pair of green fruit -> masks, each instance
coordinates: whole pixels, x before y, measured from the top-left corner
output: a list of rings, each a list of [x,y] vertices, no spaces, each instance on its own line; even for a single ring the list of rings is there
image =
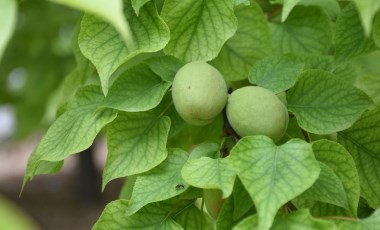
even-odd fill
[[[225,80],[218,70],[206,63],[197,61],[186,64],[177,72],[172,84],[172,96],[175,108],[181,117],[188,123],[194,125],[205,125],[211,123],[214,119],[223,109],[226,105],[226,112],[227,118],[231,126],[240,137],[255,135],[265,135],[276,141],[280,140],[286,131],[289,119],[287,108],[274,93],[264,88],[256,86],[248,86],[240,88],[234,91],[228,97],[227,86]]]

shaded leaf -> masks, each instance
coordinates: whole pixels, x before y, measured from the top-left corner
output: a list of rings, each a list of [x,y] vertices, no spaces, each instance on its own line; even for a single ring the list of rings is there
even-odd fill
[[[240,6],[235,9],[235,13],[238,20],[238,28],[233,37],[226,42],[216,58],[210,63],[213,65],[219,70],[227,81],[233,81],[246,79],[250,70],[251,70],[253,64],[258,60],[270,54],[272,50],[269,28],[267,21],[258,3],[252,2],[250,6]]]
[[[192,229],[213,230],[214,228],[212,220],[205,212],[203,212],[197,208],[194,204],[191,204],[186,207],[177,214],[173,216],[173,219],[185,229]]]
[[[380,225],[380,210],[376,210],[372,215],[364,219],[357,221],[346,221],[341,223],[339,227],[340,230],[350,229],[351,230],[364,230],[377,229]]]
[[[371,207],[376,208],[380,208],[380,185],[380,145],[377,143],[380,143],[380,108],[376,106],[376,108],[364,113],[358,121],[353,126],[348,129],[338,133],[338,142],[342,144],[350,153],[355,161],[358,172],[361,190],[361,194],[368,202]]]

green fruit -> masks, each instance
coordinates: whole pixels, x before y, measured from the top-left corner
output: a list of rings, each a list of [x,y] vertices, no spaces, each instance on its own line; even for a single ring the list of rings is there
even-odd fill
[[[172,86],[172,96],[175,108],[181,117],[188,123],[194,125],[205,125],[211,123],[216,116],[222,111],[227,101],[227,87],[224,79],[217,69],[210,65],[204,62],[196,61],[198,62],[192,62],[185,65],[176,73]]]
[[[269,137],[276,141],[280,140],[283,135],[284,135],[288,125],[289,119],[287,108],[285,106],[277,96],[272,92],[261,87],[253,86],[248,86],[236,90],[229,97],[226,111],[228,120],[234,130],[241,136],[264,135]]]
[[[203,192],[203,196],[205,204],[207,211],[210,215],[212,217],[216,220],[218,216],[224,202],[223,198],[222,197],[222,191],[218,189],[204,189]]]

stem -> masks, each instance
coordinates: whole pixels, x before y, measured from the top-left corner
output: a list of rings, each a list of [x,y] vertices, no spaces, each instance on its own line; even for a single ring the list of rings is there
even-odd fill
[[[303,129],[301,127],[301,131],[303,135],[306,142],[311,143],[311,138],[309,133]]]
[[[319,217],[317,218],[325,219],[340,220],[345,220],[354,221],[358,221],[359,219],[354,217],[338,216],[322,216],[324,217]]]

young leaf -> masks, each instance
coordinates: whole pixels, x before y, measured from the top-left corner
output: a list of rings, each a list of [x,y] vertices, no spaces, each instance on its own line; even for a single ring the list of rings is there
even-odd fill
[[[336,25],[336,32],[335,39],[336,51],[335,58],[337,62],[345,61],[350,59],[361,54],[369,52],[374,50],[375,46],[372,38],[366,36],[363,29],[359,16],[354,4],[351,3],[344,8],[341,13],[337,20]]]
[[[327,134],[346,129],[352,125],[360,116],[363,112],[371,106],[372,102],[366,94],[345,81],[328,72],[320,70],[309,70],[302,73],[296,85],[287,92],[288,109],[294,113],[300,126],[304,129],[312,133],[319,134]]]
[[[170,126],[170,119],[165,116],[161,116],[160,113],[154,110],[151,110],[146,112],[128,113],[119,113],[118,118],[108,126],[107,133],[108,154],[103,174],[103,190],[107,183],[113,179],[141,173],[150,170],[165,160],[167,156],[166,143]]]
[[[324,163],[334,171],[341,181],[347,196],[348,210],[344,210],[345,215],[356,216],[357,214],[357,209],[359,201],[360,193],[359,177],[356,168],[355,163],[349,152],[345,148],[339,144],[335,142],[326,140],[320,140],[313,143],[313,148],[314,154],[317,160]],[[332,210],[343,209],[335,206],[328,208],[322,208],[322,206],[327,206],[327,204],[320,204],[318,209]],[[314,213],[313,209],[311,213]],[[340,211],[336,211],[336,213]]]
[[[105,106],[128,112],[137,112],[150,110],[158,105],[161,101],[166,92],[171,85],[171,83],[164,81],[158,76],[145,64],[140,64],[129,69],[118,77],[111,87],[105,101]]]
[[[98,0],[50,0],[50,1],[58,3],[72,7],[77,9],[82,10],[88,13],[93,14],[112,24],[121,35],[126,42],[132,42],[132,37],[129,23],[125,19],[123,13],[123,0],[115,0],[111,2],[104,1]]]
[[[84,150],[91,146],[96,136],[105,125],[115,119],[117,112],[112,109],[99,109],[99,105],[104,99],[102,92],[98,86],[85,86],[79,90],[73,102],[67,106],[68,110],[63,114],[54,122],[32,154],[29,158],[24,180],[24,183],[39,172],[38,169],[42,166],[48,166],[45,164],[39,165],[44,161],[48,161],[57,162],[61,161],[70,155]],[[48,169],[42,170],[43,173],[47,173],[51,168],[54,173],[56,169],[54,162],[52,169],[50,163]]]
[[[299,139],[294,139],[280,146],[276,146],[271,139],[265,136],[250,136],[241,139],[234,147],[231,151],[231,161],[240,179],[253,200],[258,213],[259,223],[258,229],[269,229],[279,208],[287,202],[303,192],[313,184],[317,180],[320,170],[318,162],[314,158],[311,145]]]
[[[187,160],[189,155],[187,152],[179,149],[169,149],[168,157],[157,167],[145,173],[138,176],[133,189],[132,196],[130,200],[128,208],[126,210],[126,215],[131,215],[147,204],[168,199],[178,195],[182,193],[188,189],[189,185],[183,180],[180,171]]]
[[[118,35],[114,28],[100,19],[87,14],[83,17],[81,27],[79,38],[79,46],[84,55],[93,62],[99,74],[101,80],[103,92],[107,94],[109,86],[109,79],[116,69],[129,60],[139,54],[146,52],[153,52],[163,49],[169,40],[169,30],[165,23],[159,16],[153,2],[146,3],[140,10],[139,16],[136,16],[130,2],[126,1],[124,13],[131,24],[131,30],[133,39],[133,43],[125,43]]]
[[[299,196],[305,199],[318,201],[339,206],[344,208],[348,208],[346,193],[344,189],[343,185],[340,179],[330,167],[323,163],[319,162],[321,170],[319,177],[313,185],[302,194]]]
[[[350,128],[338,133],[338,142],[342,144],[351,154],[355,161],[358,172],[361,190],[361,194],[368,202],[371,207],[378,208],[380,207],[380,169],[380,145],[377,143],[380,143],[380,108],[376,106],[376,108],[363,114],[359,120]]]
[[[183,230],[183,228],[171,218],[168,218],[170,212],[163,208],[160,203],[154,203],[147,206],[143,208],[138,212],[131,216],[127,216],[125,211],[128,207],[128,200],[117,200],[108,204],[105,208],[103,212],[98,220],[95,224],[92,229],[95,230],[109,230],[132,229],[144,229],[167,230]]]
[[[286,215],[282,214],[277,215],[271,228],[271,230],[293,229],[297,229],[302,230],[300,229],[317,230],[338,230],[337,226],[332,222],[318,219],[314,218],[310,215],[309,211],[305,209],[302,209],[295,212]],[[247,230],[262,229],[257,227],[258,223],[258,216],[254,215],[247,218],[242,221],[236,226],[235,226],[234,230]]]
[[[232,193],[234,181],[236,175],[231,164],[227,158],[220,158],[214,159],[207,157],[201,157],[201,158],[189,160],[184,166],[181,172],[184,180],[191,185],[199,188],[214,189],[218,189],[222,190],[223,194],[223,198],[227,197]]]
[[[380,225],[380,210],[376,210],[372,215],[364,219],[357,221],[346,221],[341,223],[339,227],[340,230],[347,230],[345,229],[356,230],[377,229]]]
[[[364,30],[365,34],[368,36],[370,35],[371,31],[372,22],[375,15],[380,9],[380,2],[376,0],[353,0],[353,1],[356,5],[360,14],[361,20]]]
[[[293,86],[296,82],[299,74],[301,73],[304,68],[304,64],[300,62],[294,61],[293,59],[286,57],[279,57],[275,56],[259,60],[253,67],[253,68],[249,75],[249,81],[253,84],[266,88],[274,92],[274,93],[278,93],[286,90]]]
[[[166,0],[163,7],[161,14],[170,29],[170,41],[164,50],[168,54],[172,55],[186,62],[196,61],[197,60],[208,61],[216,57],[226,40],[234,34],[237,28],[237,21],[233,11],[233,1],[229,0],[190,1],[176,0]]]
[[[17,7],[16,0],[4,0],[6,1],[1,1],[0,6],[0,61],[1,61],[3,54],[8,43],[12,35],[15,28],[17,16]]]
[[[219,70],[227,81],[234,81],[246,79],[250,70],[251,70],[253,64],[258,60],[270,54],[272,50],[269,28],[267,21],[258,3],[252,2],[250,6],[241,5],[235,9],[235,13],[238,20],[238,28],[233,37],[226,42],[216,58],[210,63],[213,65]]]
[[[270,23],[270,27],[272,35],[272,40],[274,51],[279,54],[294,53],[326,53],[330,47],[332,40],[332,34],[330,20],[324,11],[316,7],[310,6],[297,6],[292,11],[287,19],[284,23],[278,23],[274,22]]]

